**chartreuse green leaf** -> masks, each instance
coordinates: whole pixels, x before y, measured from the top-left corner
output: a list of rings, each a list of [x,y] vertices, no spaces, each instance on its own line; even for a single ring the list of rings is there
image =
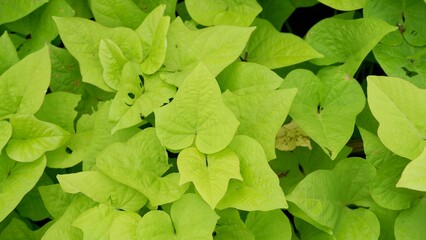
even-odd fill
[[[40,228],[34,231],[32,231],[24,221],[18,218],[13,218],[4,230],[0,233],[0,238],[2,239],[13,240],[39,240],[44,234],[47,229],[51,226],[53,222],[51,222],[47,223]]]
[[[247,211],[253,211],[257,210],[262,211],[267,211],[280,208],[287,208],[287,203],[283,192],[279,185],[279,181],[277,176],[268,165],[265,154],[261,145],[253,139],[247,136],[236,136],[229,146],[230,149],[237,155],[240,160],[240,171],[244,181],[233,179],[231,179],[226,193],[217,206],[218,209],[235,208]]]
[[[240,173],[239,160],[236,154],[227,148],[217,153],[211,154],[206,156],[193,147],[191,147],[181,151],[178,156],[177,163],[180,175],[180,184],[192,182],[200,195],[213,209],[224,195],[227,189],[229,180],[232,179],[236,179],[243,180]]]
[[[366,0],[354,0],[350,1],[340,0],[317,0],[320,2],[328,6],[337,10],[344,11],[350,11],[359,9],[363,8],[366,3]]]
[[[0,77],[0,119],[8,118],[17,113],[23,113],[34,114],[41,106],[47,89],[49,85],[50,77],[50,61],[47,46],[42,49],[26,57],[5,71]]]
[[[0,122],[0,153],[5,145],[6,145],[10,138],[12,134],[12,128],[11,124],[7,121],[3,121],[5,120],[1,121]]]
[[[306,40],[311,46],[324,55],[324,58],[316,59],[312,60],[313,63],[320,65],[328,65],[336,63],[344,63],[349,75],[353,76],[363,60],[367,55],[385,35],[397,29],[397,27],[390,25],[382,20],[374,18],[364,18],[352,20],[349,20],[337,18],[327,18],[314,25],[308,32],[306,36]]]
[[[137,239],[135,238],[127,238],[135,235],[137,224],[140,220],[140,216],[136,212],[119,211],[112,207],[105,205],[101,204],[87,210],[77,217],[72,224],[75,227],[79,228],[83,233],[84,239],[113,239],[109,237],[114,234],[113,229],[117,228],[113,225],[119,225],[120,227],[124,227],[123,223],[128,222],[132,223],[128,227],[133,226],[133,232],[128,232],[124,235],[119,237],[122,239]]]
[[[423,151],[426,145],[426,125],[424,120],[426,117],[426,109],[424,103],[426,100],[426,90],[420,89],[411,84],[405,80],[399,78],[391,77],[368,76],[368,101],[372,113],[379,123],[378,135],[383,144],[394,153],[412,160],[419,156]]]
[[[222,150],[230,143],[237,129],[239,123],[230,109],[227,108],[223,102],[219,87],[214,77],[207,67],[201,63],[194,70],[185,80],[180,87],[173,101],[167,105],[155,110],[157,135],[163,145],[172,150],[180,150],[188,147],[194,144],[200,152],[208,154],[214,153]]]
[[[135,72],[125,76],[133,80],[127,80],[126,83],[122,84],[115,97],[111,107],[110,116],[111,119],[118,121],[116,125],[112,130],[112,132],[136,125],[142,122],[144,118],[151,114],[156,108],[161,107],[164,103],[168,103],[175,94],[176,92],[176,87],[167,83],[161,79],[159,74],[149,75],[151,76],[145,76],[143,88],[140,87],[141,82]],[[127,74],[127,70],[124,70],[123,74]]]
[[[103,79],[103,68],[99,58],[99,48],[101,39],[109,39],[115,43],[121,50],[126,58],[132,61],[138,62],[142,62],[142,49],[138,35],[130,29],[122,27],[112,28],[108,28],[89,20],[75,17],[71,18],[67,17],[55,17],[54,19],[58,28],[60,36],[65,45],[71,54],[78,60],[83,78],[83,82],[86,82],[96,86],[106,91],[113,91],[113,89],[107,85]],[[79,31],[75,31],[75,29],[79,29]]]
[[[397,184],[398,180],[401,182],[400,176],[404,169],[410,161],[407,159],[394,155],[384,159],[384,162],[378,167],[377,176],[373,180],[371,184],[371,195],[375,202],[382,207],[392,210],[399,210],[406,209],[412,206],[413,202],[419,198],[422,194],[418,192],[412,190],[401,188],[400,183]],[[411,189],[419,190],[414,187],[405,186],[402,183],[402,187],[413,188]],[[419,167],[415,170],[418,171]]]
[[[51,75],[50,90],[53,92],[59,91],[63,91],[78,94],[82,94],[84,91],[84,86],[82,82],[79,66],[77,61],[67,50],[63,48],[59,48],[51,45],[49,48],[49,53],[51,60]]]
[[[390,24],[399,27],[400,31],[392,34],[393,40],[387,39],[386,43],[401,43],[402,37],[412,45],[417,46],[422,46],[426,45],[426,28],[424,23],[426,20],[426,16],[423,14],[426,10],[426,5],[424,1],[420,0],[379,0],[377,1],[367,1],[364,10],[364,15],[367,17],[376,17],[384,20]]]
[[[99,171],[86,171],[70,174],[57,175],[57,178],[64,192],[73,193],[81,192],[95,201],[121,209],[129,211],[137,211],[143,207],[147,200],[143,195],[134,189],[113,180]]]
[[[267,155],[268,160],[275,158],[275,137],[278,130],[285,118],[295,95],[295,89],[283,91],[279,90],[275,91],[281,84],[283,80],[277,75],[269,69],[259,64],[253,63],[236,62],[224,70],[218,77],[218,81],[221,87],[222,91],[229,90],[223,94],[224,102],[235,114],[239,118],[241,123],[236,133],[238,134],[250,136],[256,139],[262,146]]]
[[[7,69],[19,61],[19,59],[14,45],[9,36],[6,30],[0,38],[0,75],[4,73]]]
[[[160,5],[164,4],[166,5],[165,14],[169,16],[173,19],[175,18],[176,14],[176,10],[177,0],[153,0],[149,1],[141,0],[133,0],[138,6],[141,9],[146,12],[150,12],[152,11]]]
[[[395,240],[395,236],[394,231],[395,220],[398,216],[400,212],[401,211],[388,210],[390,209],[383,208],[377,205],[378,204],[374,204],[370,207],[370,211],[371,211],[376,215],[380,222],[380,232],[379,240]]]
[[[248,213],[245,223],[247,227],[254,235],[256,239],[281,240],[287,239],[290,240],[292,235],[292,231],[290,223],[288,219],[284,213],[281,210],[278,209],[265,212],[259,211],[255,211]]]
[[[30,162],[39,158],[48,151],[52,151],[64,145],[70,138],[71,134],[60,127],[52,123],[41,121],[31,115],[17,115],[10,119],[10,121],[13,130],[11,138],[6,148],[7,154],[14,160],[22,162]]]
[[[35,0],[31,1],[23,0],[13,0],[9,1],[2,1],[0,4],[0,24],[1,24],[17,20],[25,16],[41,6],[45,3],[49,1],[47,0]]]
[[[75,219],[77,219],[82,213],[96,205],[96,203],[89,198],[81,194],[80,194],[73,198],[72,202],[68,205],[63,215],[56,219],[52,226],[49,228],[41,239],[42,240],[53,240],[62,239],[79,240],[83,239],[83,232],[79,229],[72,225]],[[102,218],[97,219],[102,221]]]
[[[77,195],[75,195],[63,192],[59,184],[52,184],[38,187],[38,190],[42,199],[47,210],[54,219],[61,217],[65,212],[68,206],[70,205],[74,198],[77,198]]]
[[[426,228],[424,228],[424,219],[426,219],[426,198],[424,197],[420,199],[418,204],[409,209],[402,211],[396,219],[394,229],[396,239],[401,240],[422,239],[426,234]]]
[[[379,222],[372,212],[360,207],[367,207],[371,205],[370,188],[370,183],[376,174],[375,168],[365,160],[358,158],[351,158],[340,161],[333,170],[318,170],[306,176],[287,197],[290,204],[290,212],[295,216],[301,218],[327,233],[335,235],[337,239],[377,239],[380,232]],[[360,235],[361,228],[363,232]]]
[[[137,227],[142,217],[138,214],[132,213],[129,214],[119,214],[114,220],[112,225],[111,226],[109,234],[109,239],[119,239],[138,240],[136,236]]]
[[[269,92],[277,89],[282,85],[283,79],[275,73],[266,67],[262,65],[256,63],[244,62],[235,62],[226,68],[217,76],[217,80],[222,92],[228,90],[235,94],[243,95],[248,94],[263,92]]]
[[[162,76],[167,82],[175,85],[180,86],[183,81],[193,70],[202,61],[214,76],[218,74],[227,66],[237,59],[245,47],[250,35],[254,28],[250,28],[231,26],[219,26],[195,30],[191,30],[184,24],[180,18],[176,18],[171,24],[167,36],[167,51],[164,63],[165,67],[163,71]]]
[[[137,228],[137,235],[138,239],[149,239],[168,240],[174,239],[178,240],[191,239],[207,240],[212,239],[212,235],[219,217],[213,209],[198,196],[195,194],[185,194],[178,200],[171,205],[170,216],[166,212],[155,210],[156,211],[151,211],[144,215]]]
[[[83,161],[83,170],[92,170],[96,162],[96,156],[109,145],[116,142],[122,142],[137,133],[139,129],[135,127],[122,130],[111,135],[111,130],[116,123],[109,121],[108,115],[112,102],[108,101],[98,105],[100,109],[91,115],[83,115],[77,123],[77,129],[75,133],[67,144],[55,151],[47,153],[48,162],[47,165],[52,168],[65,168],[73,166]]]
[[[322,147],[325,152],[334,160],[351,137],[357,114],[361,112],[365,103],[364,93],[356,80],[347,75],[347,79],[339,76],[342,75],[331,68],[329,73],[324,73],[323,78],[320,78],[308,70],[298,69],[289,73],[285,79],[282,86],[284,88],[298,88],[297,94],[292,104],[290,111],[290,115],[303,131]]]
[[[230,208],[219,211],[216,211],[220,217],[217,223],[215,230],[216,236],[215,234],[214,240],[223,240],[236,239],[255,240],[255,236],[247,227],[241,219],[238,210],[233,208]]]
[[[144,57],[142,64],[140,66],[141,71],[146,74],[152,74],[156,72],[162,65],[165,59],[167,47],[167,42],[166,37],[170,23],[170,16],[163,16],[166,6],[167,5],[162,4],[152,11],[145,19],[139,27],[135,30],[141,40]]]
[[[151,204],[155,206],[175,201],[181,197],[186,192],[188,185],[179,186],[179,173],[172,173],[163,177],[162,176],[169,168],[167,153],[156,136],[154,128],[149,128],[140,132],[131,138],[125,143],[115,143],[110,145],[100,153],[98,153],[96,165],[99,170],[111,178],[119,182],[137,190],[147,197]]]
[[[254,0],[248,0],[244,1],[238,0],[221,0],[217,1],[213,0],[203,0],[199,1],[195,0],[188,0],[184,2],[191,17],[198,23],[205,26],[222,25],[232,25],[246,27],[250,25],[254,19],[262,10],[261,6]]]
[[[103,68],[103,78],[106,84],[112,89],[117,90],[121,83],[121,77],[124,66],[129,61],[124,55],[119,47],[112,41],[108,39],[101,39],[99,46],[99,57],[101,64]]]
[[[46,165],[46,159],[44,156],[30,163],[22,163],[14,161],[7,156],[4,151],[0,156],[0,207],[0,221],[3,221],[7,216],[18,204],[24,196],[26,194],[36,185],[44,170]]]
[[[139,9],[137,5],[131,0],[114,0],[110,1],[94,0],[90,0],[90,6],[96,21],[105,26],[110,27],[128,27],[134,29],[138,27],[146,16],[146,13]]]
[[[316,58],[320,58],[324,56],[319,53],[298,36],[288,33],[281,33],[277,30],[274,27],[268,20],[256,19],[253,24],[256,28],[251,37],[247,45],[247,48],[243,57],[246,61],[258,63],[263,65],[271,69],[279,68],[299,63]]]
[[[59,126],[70,133],[75,133],[74,125],[74,121],[77,116],[77,112],[75,110],[79,101],[80,101],[81,96],[74,94],[66,92],[55,92],[46,95],[43,104],[39,110],[35,115],[38,119],[55,124]]]
[[[410,44],[406,41],[402,41],[402,43],[395,45],[378,44],[373,50],[374,55],[377,61],[388,76],[394,77],[398,77],[406,80],[420,88],[426,88],[426,46],[420,47],[416,47]],[[394,37],[390,39],[396,39]]]
[[[396,185],[397,187],[401,187],[425,192],[426,190],[426,150],[424,150],[420,155],[407,165],[402,173],[401,177]],[[402,191],[407,189],[401,189],[401,191]],[[414,198],[415,195],[411,197]]]
[[[38,190],[39,187],[45,185],[53,184],[52,179],[44,173],[40,178],[32,190],[28,192],[20,202],[16,208],[16,210],[20,216],[30,219],[33,221],[40,221],[48,218],[50,215],[46,208]]]
[[[298,231],[301,239],[306,240],[335,240],[336,238],[332,235],[330,235],[324,232],[305,221],[300,219],[296,217],[294,221],[295,229],[296,227]]]
[[[74,15],[74,11],[73,10],[66,0],[50,0],[48,3],[42,6],[27,16],[17,21],[6,24],[7,28],[12,31],[20,33],[26,36],[30,36],[19,48],[18,52],[21,57],[40,49],[47,43],[51,42],[54,38],[58,36],[58,31],[54,22],[51,16],[66,17],[70,17]]]

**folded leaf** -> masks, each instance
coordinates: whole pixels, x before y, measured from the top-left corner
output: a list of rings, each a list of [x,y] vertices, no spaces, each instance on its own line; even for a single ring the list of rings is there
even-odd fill
[[[71,134],[60,127],[52,123],[41,121],[31,115],[17,115],[10,120],[13,129],[11,138],[6,149],[8,155],[14,160],[22,162],[28,162],[33,161],[41,157],[45,152],[57,149],[66,143],[71,138]]]

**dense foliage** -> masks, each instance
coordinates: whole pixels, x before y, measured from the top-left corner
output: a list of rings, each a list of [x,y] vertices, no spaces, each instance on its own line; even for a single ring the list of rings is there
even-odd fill
[[[171,0],[0,0],[0,178],[0,239],[87,240],[113,239],[124,240],[180,239],[251,240],[320,239],[401,240],[426,239],[426,201],[426,2],[422,0],[189,0],[182,2]]]

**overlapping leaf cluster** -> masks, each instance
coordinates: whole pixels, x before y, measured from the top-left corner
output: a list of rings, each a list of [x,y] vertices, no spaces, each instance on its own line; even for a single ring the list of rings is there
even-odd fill
[[[0,190],[0,239],[268,239],[420,239],[426,235],[422,222],[426,217],[426,106],[426,18],[426,3],[421,0],[379,0],[375,1],[293,0],[189,0],[179,3],[175,0],[77,0],[0,1]],[[296,8],[313,6],[319,2],[344,13],[322,20],[310,28],[304,39],[279,30]],[[351,150],[346,144],[357,137],[362,139],[365,158],[349,157]],[[387,76],[360,74],[366,64],[379,64]]]

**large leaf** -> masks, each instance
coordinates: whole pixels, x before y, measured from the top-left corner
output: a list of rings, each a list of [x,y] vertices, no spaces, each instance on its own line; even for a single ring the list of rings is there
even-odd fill
[[[179,173],[173,173],[163,177],[162,176],[170,167],[165,149],[161,144],[156,135],[154,128],[149,128],[140,132],[130,139],[125,143],[116,143],[111,145],[98,155],[96,165],[98,169],[113,179],[137,190],[145,195],[154,206],[172,202],[180,198],[185,192],[188,185],[178,186]]]
[[[117,227],[116,225],[119,225],[118,229],[126,226],[122,224],[125,222],[129,225],[127,227],[133,227],[133,232],[124,232],[125,234],[120,236],[120,238],[125,239],[133,239],[131,237],[136,230],[137,224],[140,220],[140,216],[136,212],[119,211],[112,207],[105,205],[101,204],[87,210],[77,217],[72,224],[75,227],[79,228],[83,233],[85,239],[97,239],[101,240],[105,239],[115,239],[110,236],[116,234],[112,231],[116,231]]]
[[[12,160],[3,152],[0,156],[0,207],[0,221],[3,221],[6,217],[18,204],[24,196],[27,193],[35,186],[39,179],[41,177],[46,165],[46,159],[44,156],[30,163],[20,163]]]
[[[338,73],[332,68],[329,73],[325,73],[323,78],[318,77],[308,70],[299,69],[293,71],[287,75],[282,86],[285,88],[298,88],[298,92],[294,100],[290,110],[290,115],[303,131],[321,146],[326,153],[334,160],[351,137],[357,114],[362,111],[365,103],[365,98],[361,88],[355,79],[353,79],[346,75],[346,80],[344,74]],[[333,80],[328,76],[332,76]]]
[[[77,218],[84,212],[88,209],[92,208],[96,203],[87,197],[83,195],[77,195],[67,207],[65,211],[61,217],[56,220],[53,224],[46,232],[42,238],[42,240],[55,240],[60,239],[79,240],[83,239],[83,232],[78,228],[73,226],[72,224],[76,218]]]
[[[340,239],[348,239],[349,235],[353,239],[377,239],[380,231],[379,226],[379,222],[372,212],[365,209],[360,208],[352,210],[348,207],[359,206],[368,207],[371,203],[369,191],[371,181],[376,173],[375,168],[363,159],[353,158],[340,161],[333,170],[320,170],[312,173],[305,177],[287,197],[290,204],[290,212],[329,234],[342,235],[347,236]],[[363,229],[363,234],[351,232]]]
[[[137,211],[144,206],[147,200],[142,194],[127,186],[113,180],[99,171],[86,171],[70,174],[57,175],[57,178],[64,192],[72,193],[76,193],[80,192],[91,198],[95,201],[121,209],[129,211]]]
[[[71,203],[73,199],[77,197],[77,195],[75,195],[63,192],[59,184],[50,184],[52,185],[40,186],[38,190],[43,201],[45,207],[50,214],[53,219],[57,219],[61,217],[65,212],[67,208]]]
[[[254,19],[262,10],[261,6],[254,0],[247,0],[243,1],[239,0],[188,0],[184,2],[191,17],[197,22],[205,26],[220,25],[234,25],[239,26],[246,27],[250,25]]]
[[[47,43],[51,42],[54,38],[58,36],[58,31],[52,18],[53,16],[64,17],[70,17],[74,15],[74,11],[68,4],[66,0],[50,0],[48,3],[42,6],[27,16],[17,21],[6,24],[7,28],[12,31],[17,32],[29,37],[19,46],[19,50],[18,52],[21,57],[40,49]]]
[[[9,36],[7,32],[4,32],[2,36],[0,38],[0,75],[4,73],[7,69],[19,61],[19,59],[14,45]]]
[[[223,151],[206,156],[193,147],[182,150],[180,153],[177,160],[177,164],[180,175],[180,184],[188,182],[193,182],[198,192],[205,201],[206,201],[213,209],[224,195],[227,189],[229,180],[232,179],[237,179],[242,180],[239,165],[239,160],[235,153],[228,149],[224,149]]]
[[[50,61],[47,46],[42,49],[26,57],[11,67],[0,76],[0,119],[8,118],[16,113],[23,113],[34,114],[41,107],[50,79]]]
[[[226,91],[223,95],[225,104],[233,111],[240,123],[237,132],[238,135],[246,135],[251,137],[258,141],[262,146],[266,154],[267,159],[270,160],[275,158],[275,137],[282,124],[286,118],[293,100],[297,91],[296,89],[280,89],[278,90],[241,95]]]
[[[201,61],[203,62],[214,76],[218,74],[227,66],[237,59],[243,50],[247,42],[250,35],[254,28],[248,28],[232,26],[219,26],[201,29],[202,30],[191,30],[184,24],[180,18],[176,18],[170,26],[167,36],[167,51],[164,63],[165,67],[162,76],[169,83],[180,86],[183,81]]]
[[[420,199],[419,203],[411,208],[404,211],[399,214],[395,221],[395,231],[394,229],[396,239],[401,240],[405,240],[420,239],[424,238],[426,232],[426,228],[424,228],[424,220],[426,217],[426,198],[424,197]]]
[[[243,178],[243,181],[231,179],[226,194],[218,204],[217,209],[235,208],[247,211],[253,211],[257,210],[262,211],[267,211],[280,208],[287,208],[287,203],[283,192],[279,185],[279,181],[277,176],[268,165],[263,149],[259,143],[250,137],[244,136],[236,136],[229,146],[230,149],[234,151],[240,160],[240,171]]]
[[[91,9],[96,20],[96,21],[105,26],[110,27],[128,27],[134,29],[138,27],[146,16],[146,13],[139,9],[137,5],[131,0],[112,0],[107,1],[99,0],[90,0]]]
[[[33,161],[41,157],[45,152],[54,150],[65,144],[70,138],[71,134],[60,127],[52,123],[41,121],[31,115],[18,115],[10,119],[13,131],[12,132],[12,136],[6,148],[7,154],[14,160],[22,162],[28,162]]]
[[[359,67],[362,61],[378,42],[388,33],[397,29],[397,28],[388,24],[380,19],[372,18],[366,18],[351,20],[336,18],[329,18],[321,21],[310,29],[306,36],[306,40],[311,46],[324,55],[324,58],[312,60],[313,63],[321,65],[328,65],[336,63],[344,63],[349,75],[352,76]]]
[[[247,227],[254,235],[256,239],[281,240],[287,239],[291,239],[292,231],[290,223],[287,217],[282,211],[277,209],[278,210],[274,210],[265,212],[258,211],[250,212],[247,216],[245,223]]]
[[[386,75],[393,77],[398,77],[407,80],[413,84],[420,88],[426,88],[426,46],[420,47],[416,47],[410,44],[406,41],[402,41],[402,43],[394,45],[378,44],[373,50],[374,56],[382,69],[385,71]]]
[[[78,95],[66,92],[54,92],[56,93],[51,93],[46,96],[42,106],[39,110],[35,115],[38,119],[55,124],[61,127],[70,133],[75,133],[74,125],[74,121],[77,116],[75,109],[81,97]]]
[[[272,24],[265,20],[260,19],[256,19],[253,24],[256,28],[251,37],[247,45],[247,49],[243,57],[246,61],[258,63],[272,69],[279,68],[303,62],[312,59],[324,56],[315,50],[302,39],[294,34],[286,33],[281,33],[277,30],[276,30]]]
[[[69,51],[78,61],[80,66],[83,81],[94,85],[106,91],[112,91],[112,88],[107,85],[102,78],[103,74],[103,68],[99,59],[99,46],[101,39],[106,38],[111,40],[118,45],[127,59],[138,62],[142,62],[142,49],[138,35],[130,29],[122,27],[112,28],[108,28],[90,20],[79,18],[55,17],[54,19],[56,23],[62,40]],[[75,31],[75,29],[79,29],[79,31]]]
[[[378,136],[385,146],[398,155],[408,158],[412,160],[419,156],[423,151],[426,145],[426,124],[424,120],[426,117],[426,106],[423,104],[426,100],[426,90],[420,89],[402,79],[391,77],[368,76],[368,99],[369,105],[374,116],[380,124],[378,130]]]
[[[3,148],[7,143],[9,140],[12,134],[12,128],[11,124],[7,121],[0,121],[0,152],[1,152]]]
[[[363,8],[366,3],[366,0],[353,0],[349,1],[341,0],[317,0],[320,2],[328,6],[337,10],[346,11],[356,10],[359,9]]]
[[[255,237],[251,231],[247,229],[246,225],[245,225],[240,216],[239,211],[233,208],[230,208],[219,211],[216,211],[220,218],[217,223],[215,230],[216,236],[215,234],[214,240],[228,240],[232,239],[235,240],[240,239],[251,240],[255,240]]]
[[[401,181],[400,177],[405,167],[410,161],[395,155],[383,159],[385,161],[378,167],[377,176],[373,180],[371,184],[371,194],[376,203],[382,207],[392,210],[401,210],[410,208],[414,201],[415,201],[423,194],[412,190],[401,188],[399,188],[400,186],[419,190],[414,187],[404,186],[399,184],[405,180]],[[421,172],[421,168],[417,167],[415,171]],[[426,174],[422,174],[425,176],[423,183],[426,178]],[[411,176],[410,173],[404,176]],[[418,183],[422,183],[421,179]],[[399,183],[397,185],[398,179]],[[424,187],[425,191],[426,187]]]
[[[142,72],[148,74],[152,74],[156,72],[162,65],[165,59],[167,47],[167,42],[166,37],[170,23],[170,16],[163,16],[166,6],[167,5],[160,5],[149,14],[143,22],[136,30],[136,32],[139,36],[142,44],[142,48],[144,55],[144,59],[140,67]]]
[[[407,165],[402,173],[401,177],[397,183],[396,186],[424,192],[426,191],[426,150],[424,150],[419,156]],[[401,189],[401,191],[402,191],[407,189]]]
[[[21,18],[25,16],[36,9],[41,6],[45,3],[49,1],[47,0],[34,0],[30,1],[26,0],[11,0],[9,1],[1,1],[0,4],[0,24],[13,21]]]
[[[207,240],[212,239],[212,234],[219,216],[218,217],[213,209],[198,196],[194,194],[185,194],[182,198],[172,204],[170,212],[170,216],[166,213],[162,211],[151,211],[144,215],[138,226],[137,235],[139,239],[172,239],[181,240],[188,239]]]
[[[376,0],[374,1],[367,1],[364,10],[364,15],[367,17],[374,17],[382,19],[392,25],[397,25],[399,29],[399,32],[392,33],[391,36],[397,38],[395,39],[385,38],[387,44],[397,43],[401,43],[402,37],[412,45],[417,46],[422,46],[426,45],[426,28],[424,22],[426,21],[426,17],[424,13],[426,10],[426,5],[424,1],[420,0]]]
[[[172,150],[180,150],[189,147],[194,143],[198,150],[203,153],[209,154],[217,152],[225,148],[231,141],[237,129],[239,123],[230,109],[227,108],[223,102],[219,87],[214,77],[207,67],[203,64],[199,64],[189,76],[185,80],[180,87],[173,101],[165,106],[155,110],[157,135],[163,145]]]

